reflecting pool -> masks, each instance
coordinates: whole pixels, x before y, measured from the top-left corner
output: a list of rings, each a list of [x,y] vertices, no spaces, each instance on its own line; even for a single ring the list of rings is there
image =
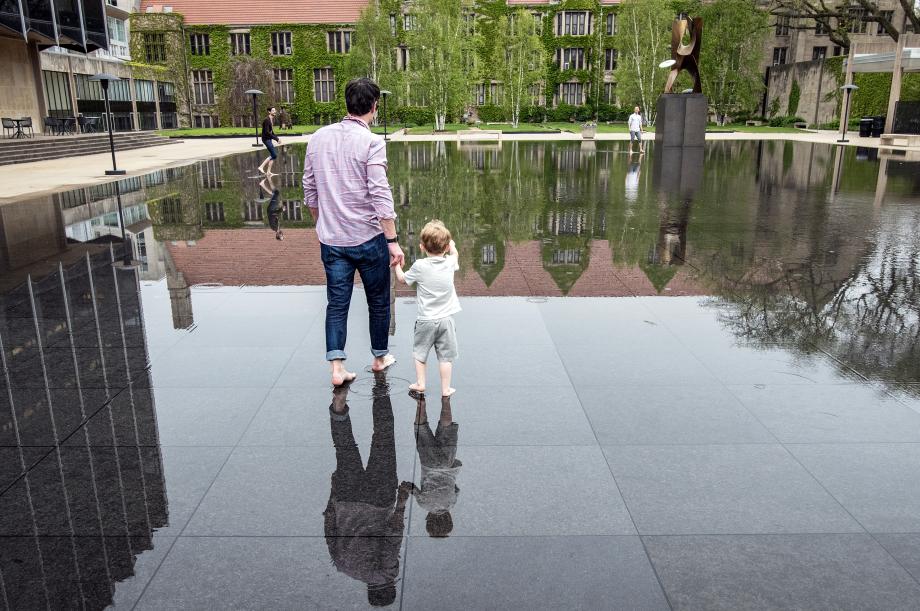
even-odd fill
[[[210,160],[0,206],[0,602],[0,608],[332,608],[393,605],[409,608],[721,608],[762,607],[911,608],[920,593],[920,165],[865,149],[779,141],[709,143],[704,149],[663,149],[650,144],[646,156],[628,155],[628,142],[511,142],[495,145],[440,142],[389,145],[389,172],[407,264],[420,256],[416,232],[433,217],[449,226],[461,252],[458,393],[452,401],[410,399],[412,291],[395,290],[391,346],[400,361],[384,376],[363,375],[344,396],[329,389],[323,355],[324,275],[313,225],[302,201],[303,144],[285,146],[270,180],[257,173],[261,152]],[[369,351],[362,291],[356,291],[348,347],[358,368]],[[127,247],[136,266],[116,265]],[[443,494],[431,494],[433,472]]]

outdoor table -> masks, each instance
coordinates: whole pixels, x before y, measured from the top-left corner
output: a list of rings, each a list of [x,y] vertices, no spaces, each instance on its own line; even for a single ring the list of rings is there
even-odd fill
[[[62,119],[61,134],[68,133],[74,133],[77,122],[76,117],[67,117]]]
[[[19,139],[26,138],[26,134],[22,129],[22,122],[27,119],[20,118],[18,119],[14,118],[9,119],[16,124],[16,132],[9,138],[14,139]]]

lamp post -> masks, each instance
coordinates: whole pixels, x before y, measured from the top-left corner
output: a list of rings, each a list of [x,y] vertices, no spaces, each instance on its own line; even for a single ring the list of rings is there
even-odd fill
[[[846,93],[845,110],[843,115],[841,118],[841,138],[836,141],[839,143],[846,143],[850,141],[846,137],[849,115],[851,93],[860,88],[854,84],[848,84],[841,87],[841,89]]]
[[[253,116],[253,122],[255,129],[256,142],[251,146],[256,147],[261,147],[258,117],[257,95],[263,95],[263,92],[257,89],[252,89],[245,91],[245,94],[252,96]]]
[[[124,175],[127,171],[117,169],[115,153],[115,149],[112,125],[112,119],[108,91],[110,81],[118,81],[122,80],[120,77],[104,73],[99,73],[89,78],[90,81],[96,81],[100,83],[103,92],[104,98],[105,113],[108,130],[113,168],[105,171],[105,175]]]
[[[385,141],[388,139],[387,134],[387,96],[391,94],[391,92],[387,90],[381,90],[381,95],[383,99],[383,114],[384,136]]]

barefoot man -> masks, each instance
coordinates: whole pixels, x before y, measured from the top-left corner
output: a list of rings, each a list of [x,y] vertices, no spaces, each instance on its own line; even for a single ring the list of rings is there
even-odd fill
[[[390,267],[404,265],[404,255],[398,243],[393,200],[386,174],[387,163],[384,139],[371,133],[369,125],[377,111],[381,90],[371,79],[361,78],[348,83],[345,90],[347,116],[340,122],[321,128],[310,139],[305,159],[303,179],[305,202],[316,224],[327,283],[327,307],[325,323],[326,359],[331,362],[333,386],[339,386],[355,379],[356,374],[345,369],[347,324],[355,271],[359,273],[365,290],[368,306],[373,371],[382,371],[396,361],[387,348],[390,313]]]

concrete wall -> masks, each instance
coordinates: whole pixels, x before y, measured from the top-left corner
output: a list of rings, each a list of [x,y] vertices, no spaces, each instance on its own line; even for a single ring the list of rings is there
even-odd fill
[[[34,50],[21,39],[0,37],[0,72],[3,76],[0,80],[0,116],[18,118],[31,116],[36,126],[41,125],[41,107],[39,103],[39,90],[33,61],[37,61]]]
[[[768,110],[774,99],[779,99],[778,116],[786,116],[789,98],[793,82],[797,82],[800,89],[800,100],[795,115],[801,117],[810,125],[816,125],[837,120],[837,91],[839,86],[835,67],[826,65],[822,60],[810,61],[771,67],[767,101]]]

